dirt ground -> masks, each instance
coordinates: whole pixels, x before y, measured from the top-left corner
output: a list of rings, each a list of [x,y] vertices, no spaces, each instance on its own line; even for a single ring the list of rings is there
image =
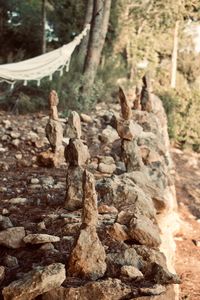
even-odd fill
[[[181,222],[180,232],[176,236],[177,249],[176,260],[176,269],[181,278],[182,282],[180,286],[180,300],[186,299],[191,300],[200,300],[200,280],[199,282],[200,274],[200,155],[190,152],[184,152],[173,149],[173,156],[176,167],[176,186],[178,206]]]

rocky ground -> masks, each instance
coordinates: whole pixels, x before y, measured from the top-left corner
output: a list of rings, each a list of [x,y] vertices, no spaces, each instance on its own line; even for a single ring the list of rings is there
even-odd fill
[[[92,177],[86,173],[85,180],[79,182],[79,191],[83,189],[85,205],[83,211],[79,207],[69,208],[69,202],[66,198],[66,178],[69,165],[63,160],[58,168],[45,168],[38,163],[38,156],[49,149],[49,143],[45,136],[45,128],[48,118],[45,114],[14,116],[0,111],[0,212],[0,280],[1,290],[4,290],[4,299],[27,299],[23,294],[28,294],[28,299],[65,299],[97,299],[101,300],[134,299],[174,299],[171,283],[179,283],[179,278],[167,270],[165,260],[158,250],[160,242],[152,198],[160,215],[165,206],[165,200],[160,196],[164,175],[159,175],[162,180],[155,178],[161,186],[151,183],[151,190],[144,190],[140,179],[147,180],[143,173],[142,178],[139,170],[133,178],[126,172],[127,166],[120,157],[121,143],[117,131],[113,129],[113,112],[119,114],[120,106],[116,104],[109,106],[101,103],[90,116],[82,116],[82,138],[89,147],[91,158],[87,167]],[[177,264],[177,271],[181,275],[182,283],[181,299],[198,300],[197,267],[198,252],[199,240],[198,228],[199,224],[195,219],[198,215],[198,200],[191,205],[191,200],[198,197],[198,183],[187,180],[187,172],[181,173],[183,155],[175,151],[174,155],[178,173],[177,181],[178,197],[180,204],[180,212],[185,224],[189,224],[188,230],[183,230],[176,238],[178,247]],[[135,155],[133,159],[152,170],[152,164],[156,169],[158,160],[157,150],[147,156],[146,152],[152,145],[145,148],[141,138],[140,150],[144,159],[140,162]],[[132,160],[126,158],[129,168],[136,168],[132,164]],[[33,278],[37,284],[36,291],[30,282]],[[86,253],[81,252],[82,247],[88,247]],[[87,260],[91,261],[88,267],[84,265]],[[54,288],[55,294],[51,292],[43,294]],[[63,139],[64,144],[69,142],[67,138]],[[139,126],[135,131],[141,134]],[[87,245],[82,243],[86,237]],[[68,175],[73,174],[74,168],[72,163],[72,172]],[[198,172],[194,165],[187,168],[193,168]],[[182,246],[185,252],[182,258]],[[127,144],[126,152],[130,154]],[[144,128],[149,124],[144,122]],[[131,204],[134,198],[134,208]],[[190,212],[196,215],[192,218]],[[188,261],[191,256],[190,263],[188,268]],[[69,180],[73,187],[73,180]],[[191,189],[191,183],[195,188]],[[87,205],[88,196],[90,200]]]

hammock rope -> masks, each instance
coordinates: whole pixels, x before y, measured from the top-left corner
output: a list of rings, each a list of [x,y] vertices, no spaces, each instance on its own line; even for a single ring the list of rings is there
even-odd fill
[[[19,62],[7,64],[0,65],[0,82],[6,82],[10,84],[12,89],[17,81],[24,81],[24,85],[28,85],[28,81],[34,80],[37,81],[37,85],[39,86],[41,81],[44,77],[48,77],[52,81],[53,75],[56,71],[60,71],[60,76],[62,76],[65,68],[68,73],[71,57],[75,49],[80,43],[84,36],[87,35],[87,32],[90,28],[90,24],[87,24],[85,28],[72,42],[68,43],[57,49],[52,51],[30,59]]]

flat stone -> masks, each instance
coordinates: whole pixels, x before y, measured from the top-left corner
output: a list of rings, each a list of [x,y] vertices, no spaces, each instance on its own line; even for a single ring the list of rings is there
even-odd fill
[[[59,242],[60,240],[60,238],[56,236],[45,234],[28,234],[28,235],[23,238],[25,239],[23,239],[25,243],[36,244],[51,243],[55,242]]]
[[[3,288],[3,292],[4,300],[24,300],[35,299],[37,296],[49,291],[50,290],[57,288],[62,284],[65,279],[65,266],[60,263],[55,263],[48,266],[43,267],[39,267],[36,269],[27,273],[20,279],[11,283],[11,284]]]
[[[149,296],[154,296],[162,294],[166,292],[166,288],[164,286],[157,284],[151,287],[141,288],[139,290],[142,295]]]
[[[139,279],[143,278],[143,275],[141,271],[137,268],[133,266],[122,266],[121,269],[121,274],[132,279],[141,278]]]
[[[105,204],[100,204],[102,205],[99,205],[98,209],[98,213],[101,214],[108,214],[106,213],[113,214],[117,214],[118,212],[118,210],[113,206],[109,206]]]
[[[14,198],[7,200],[3,200],[4,202],[12,204],[21,204],[22,205],[27,203],[28,201],[28,199],[26,198],[16,197],[18,198]]]

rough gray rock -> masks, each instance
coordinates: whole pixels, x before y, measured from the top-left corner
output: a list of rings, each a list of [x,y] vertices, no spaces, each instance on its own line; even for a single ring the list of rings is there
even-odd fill
[[[6,217],[2,215],[0,215],[0,230],[5,230],[5,229],[13,227],[13,225],[10,219],[8,218],[10,217]]]
[[[83,204],[82,219],[82,223],[85,227],[85,225],[90,226],[97,226],[98,218],[97,198],[97,196],[95,188],[95,181],[94,177],[90,172],[86,171],[84,171],[83,178]]]
[[[118,279],[114,279],[108,278],[108,279],[100,281],[94,282],[90,282],[84,285],[84,286],[72,288],[64,288],[62,287],[58,289],[50,291],[42,296],[42,300],[75,300],[79,299],[84,300],[120,300],[131,292],[131,288],[127,285],[123,283]]]
[[[131,237],[131,238],[135,240],[143,245],[145,245],[153,247],[157,247],[160,245],[161,241],[160,239],[158,226],[153,223],[150,219],[143,215],[136,215],[138,216],[132,218],[129,225],[129,230],[128,232]]]
[[[140,213],[152,219],[155,217],[155,209],[151,198],[143,192],[141,188],[140,188],[131,180],[122,174],[123,175],[117,176],[113,176],[110,178],[105,178],[98,181],[96,185],[97,193],[98,191],[99,200],[108,205],[112,205],[120,211],[127,211],[132,214]]]
[[[67,169],[66,184],[66,191],[65,204],[65,208],[69,210],[73,210],[78,209],[82,207],[82,203],[83,193],[82,186],[83,174],[84,170],[82,167],[78,166],[69,166],[68,171]]]
[[[100,136],[100,140],[105,143],[111,144],[115,141],[119,139],[119,136],[116,130],[112,126],[108,125],[105,129],[104,128]]]
[[[137,141],[135,140],[130,141],[126,140],[123,140],[122,143],[122,160],[124,161],[126,168],[127,172],[138,171],[142,170],[144,166],[144,164],[140,155],[139,149],[137,145]]]
[[[76,139],[80,139],[82,134],[81,125],[81,123],[79,115],[76,111],[71,111],[68,118],[67,124],[65,128],[65,132],[64,135],[69,138]]]
[[[70,164],[72,166],[84,166],[88,160],[89,160],[90,156],[88,149],[88,147],[79,139],[70,139],[69,143],[65,148],[65,156],[66,162]]]
[[[131,141],[138,137],[142,132],[143,130],[141,126],[136,123],[132,120],[123,120],[117,119],[116,122],[116,129],[121,139],[123,139]]]
[[[62,148],[63,130],[62,125],[59,120],[57,120],[49,119],[49,120],[46,126],[45,133],[46,131],[46,136],[51,146],[53,152],[57,152],[60,148]]]
[[[24,237],[23,241],[27,244],[27,243],[32,244],[41,244],[48,243],[59,242],[60,240],[60,238],[56,236],[45,234],[28,234],[28,235]]]

